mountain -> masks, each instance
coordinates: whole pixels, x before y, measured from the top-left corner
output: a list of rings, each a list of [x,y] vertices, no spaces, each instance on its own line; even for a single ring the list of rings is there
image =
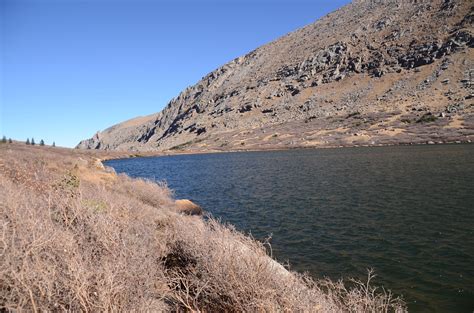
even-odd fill
[[[199,151],[261,149],[414,143],[430,143],[474,140],[474,93],[473,34],[474,6],[472,1],[451,0],[425,1],[368,1],[359,0],[347,5],[309,25],[286,35],[226,64],[205,76],[195,85],[185,89],[160,112],[149,116],[136,118],[113,126],[78,144],[77,148],[142,151],[185,150]]]

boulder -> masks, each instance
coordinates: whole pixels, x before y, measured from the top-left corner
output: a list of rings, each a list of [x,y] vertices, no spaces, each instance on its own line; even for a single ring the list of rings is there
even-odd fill
[[[177,199],[179,200],[175,200],[175,210],[179,213],[186,215],[202,215],[203,211],[201,207],[193,202],[187,199]]]

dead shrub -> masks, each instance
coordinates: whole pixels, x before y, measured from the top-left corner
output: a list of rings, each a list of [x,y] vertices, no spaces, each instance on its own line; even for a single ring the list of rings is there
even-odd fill
[[[133,179],[122,173],[119,177],[120,177],[119,183],[114,186],[115,191],[120,192],[124,194],[132,197],[139,200],[145,204],[157,207],[172,206],[174,202],[172,201],[173,193],[166,185],[166,183],[162,182],[154,182],[149,180],[137,178],[138,179]]]

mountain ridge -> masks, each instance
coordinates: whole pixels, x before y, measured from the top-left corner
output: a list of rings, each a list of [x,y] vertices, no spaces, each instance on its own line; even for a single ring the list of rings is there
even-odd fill
[[[408,4],[403,1],[356,1],[328,14],[314,23],[289,33],[223,65],[210,73],[172,99],[162,111],[138,120],[134,119],[113,126],[78,144],[77,148],[142,151],[191,150],[235,150],[410,143],[428,143],[456,141],[470,141],[474,139],[473,78],[473,6],[467,1],[444,0]]]

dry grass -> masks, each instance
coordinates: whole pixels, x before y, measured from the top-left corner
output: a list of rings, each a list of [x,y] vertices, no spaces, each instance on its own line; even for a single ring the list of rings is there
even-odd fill
[[[13,311],[50,311],[54,310],[93,311],[239,311],[401,312],[405,310],[403,303],[388,293],[378,292],[368,284],[357,282],[349,284],[327,280],[313,281],[308,277],[289,272],[269,257],[263,244],[209,218],[181,215],[176,212],[171,192],[165,186],[112,173],[98,165],[95,158],[105,156],[92,153],[45,147],[28,147],[17,144],[3,144],[0,148],[0,308]]]

